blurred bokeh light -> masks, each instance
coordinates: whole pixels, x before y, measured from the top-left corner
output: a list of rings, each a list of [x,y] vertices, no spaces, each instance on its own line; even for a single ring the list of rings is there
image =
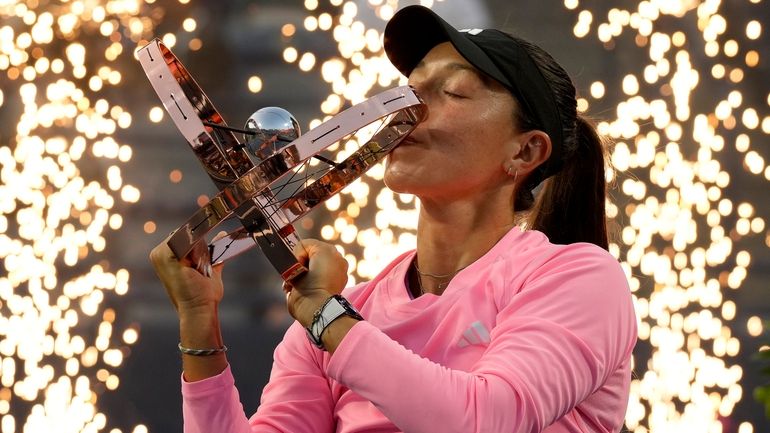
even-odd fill
[[[305,131],[382,89],[406,83],[382,52],[382,31],[387,20],[405,3],[393,0],[307,0],[290,5],[276,1],[241,1],[226,5],[202,1],[64,1],[0,1],[0,118],[6,127],[0,134],[0,419],[0,433],[31,431],[136,433],[167,430],[156,417],[179,418],[181,412],[140,413],[126,423],[120,392],[135,396],[141,381],[172,383],[158,396],[177,395],[178,369],[173,350],[176,333],[171,307],[156,307],[164,297],[146,263],[146,251],[196,207],[205,204],[214,190],[188,151],[134,60],[133,52],[153,37],[161,38],[182,59],[226,116],[239,104],[299,105],[308,115]],[[626,425],[631,432],[763,432],[760,413],[750,415],[753,368],[748,362],[769,315],[742,295],[755,277],[765,279],[752,287],[766,287],[770,238],[767,196],[744,191],[766,191],[770,173],[767,139],[770,129],[765,1],[751,0],[729,3],[710,0],[652,0],[633,2],[568,0],[542,14],[566,25],[563,41],[538,33],[536,41],[570,54],[559,57],[577,79],[580,111],[597,119],[599,131],[614,139],[607,179],[615,186],[607,208],[616,237],[609,250],[621,261],[635,298],[640,331]],[[307,234],[335,243],[349,261],[351,283],[372,278],[393,257],[414,246],[418,200],[382,188],[383,167],[379,165],[297,225]],[[266,275],[255,284],[254,268],[234,262],[229,297],[241,296],[222,318],[233,326],[257,326],[241,318],[249,303],[269,305],[255,313],[278,335],[287,324],[275,278],[268,267],[257,268]],[[497,1],[419,1],[475,22],[449,19],[462,28],[481,21],[506,29],[547,24],[526,22],[539,6]],[[142,378],[126,377],[120,372],[144,343],[141,326],[164,330],[169,358],[157,357],[159,346],[147,346],[154,369],[141,370]],[[230,354],[233,364],[270,356],[247,351],[248,342]],[[314,96],[298,100],[306,81]],[[582,53],[595,52],[593,64],[583,63]],[[268,375],[266,368],[242,375]],[[237,73],[240,81],[222,83]],[[358,143],[338,147],[345,153]]]

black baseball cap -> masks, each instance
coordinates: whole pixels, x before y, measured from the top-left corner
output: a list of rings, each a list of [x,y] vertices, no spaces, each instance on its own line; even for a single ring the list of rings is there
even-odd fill
[[[438,44],[448,41],[471,64],[480,71],[499,82],[511,92],[539,129],[548,134],[552,142],[552,151],[543,178],[558,170],[563,141],[560,115],[553,92],[540,69],[517,40],[505,33],[495,29],[478,29],[458,30],[427,7],[416,5],[400,9],[386,25],[384,36],[384,48],[390,61],[402,73],[407,77],[429,51]]]

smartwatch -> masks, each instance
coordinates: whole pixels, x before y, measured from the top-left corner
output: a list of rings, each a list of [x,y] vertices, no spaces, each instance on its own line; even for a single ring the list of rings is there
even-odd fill
[[[309,340],[317,347],[322,350],[326,350],[322,341],[322,335],[326,328],[336,319],[344,315],[360,320],[364,320],[360,314],[345,298],[340,295],[334,295],[329,298],[326,301],[314,314],[312,322],[306,329]]]

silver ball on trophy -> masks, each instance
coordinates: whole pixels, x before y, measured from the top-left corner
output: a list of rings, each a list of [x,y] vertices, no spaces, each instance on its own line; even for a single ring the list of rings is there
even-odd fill
[[[253,137],[246,137],[246,148],[250,154],[262,160],[267,158],[278,152],[284,147],[301,136],[301,132],[299,124],[295,117],[285,109],[278,107],[266,107],[260,109],[251,115],[246,122],[245,129],[254,132]]]

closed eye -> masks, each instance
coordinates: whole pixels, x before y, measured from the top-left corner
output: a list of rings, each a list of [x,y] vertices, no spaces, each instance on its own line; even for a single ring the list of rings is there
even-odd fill
[[[466,96],[462,95],[452,92],[444,90],[443,93],[452,98],[464,99],[468,98]]]

